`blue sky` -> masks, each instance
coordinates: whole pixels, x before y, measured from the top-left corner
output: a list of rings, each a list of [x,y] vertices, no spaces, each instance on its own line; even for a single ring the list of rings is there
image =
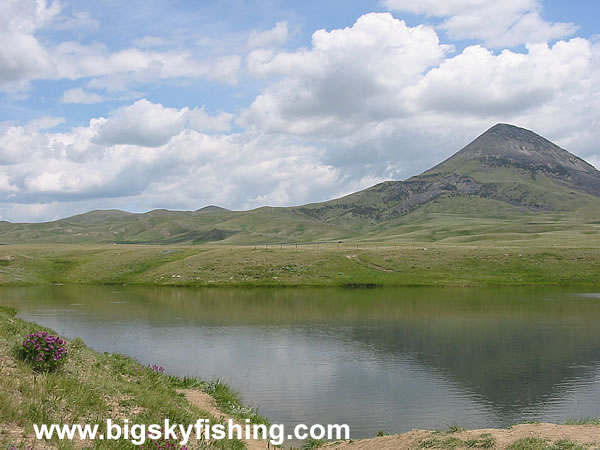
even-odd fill
[[[600,162],[598,114],[600,109],[600,4],[594,1],[479,0],[283,1],[254,0],[174,1],[96,1],[6,0],[0,8],[0,220],[17,221],[51,220],[92,209],[111,208],[144,211],[155,208],[196,209],[211,203],[234,209],[247,209],[265,205],[284,206],[324,200],[358,190],[387,179],[402,179],[417,174],[447,157],[498,121],[529,127],[598,166]]]

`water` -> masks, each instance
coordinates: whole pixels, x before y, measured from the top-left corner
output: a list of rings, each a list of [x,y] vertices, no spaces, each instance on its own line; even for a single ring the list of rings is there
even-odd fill
[[[67,337],[81,337],[95,350],[128,354],[146,364],[160,364],[170,373],[222,379],[241,392],[244,399],[272,421],[290,426],[300,423],[349,423],[353,438],[372,437],[379,430],[395,433],[415,428],[441,429],[454,424],[469,428],[502,427],[528,420],[563,422],[570,418],[600,417],[600,293],[557,289],[415,289],[409,288],[358,290],[334,289],[206,289],[65,286],[0,289],[0,303],[18,307],[20,317],[48,326]]]

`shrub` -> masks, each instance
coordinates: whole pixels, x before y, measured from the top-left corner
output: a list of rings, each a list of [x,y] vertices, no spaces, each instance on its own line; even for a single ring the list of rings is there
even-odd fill
[[[29,363],[35,372],[50,372],[54,371],[63,363],[68,351],[66,345],[66,341],[57,336],[53,336],[43,330],[35,333],[27,335],[19,349],[19,355],[21,359]]]

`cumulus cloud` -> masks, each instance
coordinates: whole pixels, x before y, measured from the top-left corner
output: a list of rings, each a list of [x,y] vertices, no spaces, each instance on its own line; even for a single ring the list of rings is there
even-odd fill
[[[242,114],[240,123],[270,131],[283,131],[294,134],[304,135],[323,132],[328,133],[344,133],[355,128],[357,121],[392,115],[402,115],[408,113],[401,91],[406,86],[417,82],[424,71],[441,63],[451,47],[441,44],[434,29],[425,26],[409,27],[402,21],[395,19],[389,14],[373,14],[362,15],[352,27],[329,32],[322,30],[313,33],[311,50],[303,49],[293,52],[252,52],[248,58],[248,71],[256,76],[285,75],[284,79],[268,86],[255,100],[249,109]]]
[[[95,93],[87,91],[81,88],[73,88],[65,91],[61,99],[61,103],[74,104],[90,104],[99,103],[103,101],[103,97]]]
[[[8,92],[26,89],[32,80],[43,80],[95,78],[104,79],[105,86],[110,86],[113,76],[127,86],[159,80],[183,78],[204,78],[227,84],[236,84],[241,61],[240,55],[223,55],[200,61],[189,50],[171,49],[154,50],[134,47],[112,50],[102,43],[84,44],[75,41],[51,42],[41,42],[35,34],[44,27],[66,30],[77,28],[95,28],[98,22],[85,12],[76,12],[71,16],[62,16],[59,2],[49,3],[45,0],[5,0],[0,6],[0,38],[4,44],[0,47],[0,89]],[[148,44],[145,40],[139,44]]]
[[[179,110],[172,108],[166,108],[161,105],[152,103],[145,99],[142,99],[129,106],[120,108],[113,112],[108,119],[99,119],[93,122],[97,133],[93,140],[96,144],[105,145],[136,145],[144,147],[158,147],[168,142],[170,138],[179,132],[185,125],[187,109]]]
[[[260,32],[256,31],[251,32],[248,39],[248,48],[267,47],[277,47],[285,44],[289,38],[288,25],[287,21],[276,22],[276,25],[272,29]]]
[[[590,157],[588,157],[587,161],[591,164],[597,169],[600,170],[600,155],[593,155]]]
[[[367,171],[374,177],[402,178],[425,169],[438,162],[496,122],[509,122],[531,128],[586,156],[594,155],[594,140],[600,139],[600,133],[590,124],[600,111],[598,80],[600,65],[598,45],[580,38],[548,44],[528,44],[523,52],[505,50],[499,53],[479,45],[469,46],[457,54],[441,42],[434,29],[422,26],[411,27],[387,14],[372,14],[360,17],[352,27],[329,31],[321,30],[314,33],[311,48],[292,51],[257,50],[248,57],[248,71],[258,78],[278,77],[268,84],[237,120],[245,128],[276,134],[294,135],[324,147],[323,161],[355,175]]]
[[[547,22],[540,16],[541,2],[537,0],[507,0],[500,2],[493,0],[447,0],[442,2],[435,0],[383,0],[383,4],[391,10],[408,12],[446,18],[441,26],[453,40],[474,39],[483,41],[487,45],[493,47],[511,47],[526,43],[538,43],[566,37],[574,34],[577,28],[573,23]]]
[[[517,53],[507,50],[497,54],[480,46],[468,46],[461,54],[446,60],[438,67],[432,69],[414,86],[406,91],[408,96],[414,96],[414,109],[427,109],[467,114],[476,114],[481,117],[514,114],[536,108],[547,103],[572,87],[575,80],[582,82],[589,81],[589,69],[591,69],[591,48],[589,42],[583,39],[576,38],[567,42],[561,41],[550,47],[546,44],[527,45],[527,53]]]
[[[159,104],[155,104],[145,99],[141,99],[131,105],[120,108],[112,112],[108,118],[99,118],[92,121],[90,127],[96,133],[91,141],[102,146],[125,145],[133,145],[143,147],[158,147],[163,145],[186,128],[208,133],[229,131],[233,115],[226,113],[220,113],[215,116],[208,114],[203,107],[190,109],[186,107],[179,109],[165,107]]]
[[[195,78],[202,77],[230,84],[236,84],[241,58],[236,55],[221,56],[210,61],[197,61],[189,51],[171,50],[160,51],[143,50],[135,48],[129,48],[114,52],[110,51],[106,46],[101,44],[85,45],[75,42],[63,42],[53,48],[53,58],[58,62],[56,78],[77,79],[92,77],[96,78],[125,77],[129,83],[144,83],[162,79],[177,78]]]
[[[45,48],[38,41],[32,34],[52,20],[60,11],[60,5],[56,2],[49,5],[44,1],[26,0],[21,1],[9,0],[0,3],[0,40],[2,44],[0,48],[0,88],[8,89],[23,88],[28,80],[40,77],[54,70],[54,62]]]
[[[187,112],[187,117],[190,128],[204,132],[225,132],[230,130],[231,126],[231,122],[233,118],[233,114],[222,112],[213,117],[205,111],[204,107],[200,108],[195,108]]]
[[[169,108],[143,100],[117,110],[107,118],[99,117],[91,120],[89,126],[73,128],[70,132],[52,133],[37,128],[4,124],[0,129],[0,215],[2,219],[53,218],[56,213],[69,214],[96,207],[133,207],[144,210],[167,205],[172,208],[194,209],[211,203],[232,207],[257,207],[268,203],[277,205],[310,201],[325,193],[354,187],[358,180],[348,180],[334,168],[323,163],[316,148],[283,138],[251,133],[209,134],[196,130],[197,126],[223,128],[230,116],[224,115],[211,116],[203,109]],[[149,139],[141,137],[142,132],[149,132],[151,127],[141,130],[130,120],[136,116],[144,123],[160,123],[162,129]]]

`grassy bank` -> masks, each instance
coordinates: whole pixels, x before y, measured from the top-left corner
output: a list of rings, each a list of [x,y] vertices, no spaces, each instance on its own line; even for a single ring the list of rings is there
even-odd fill
[[[341,243],[295,246],[188,246],[78,245],[0,246],[0,285],[18,285],[60,283],[161,285],[172,286],[357,286],[503,286],[530,285],[599,286],[600,246],[557,247],[515,246],[511,247],[453,246],[409,246]]]
[[[68,343],[69,354],[64,365],[57,372],[48,374],[34,374],[30,365],[19,360],[15,355],[14,348],[22,342],[25,335],[45,328],[16,318],[14,309],[0,307],[0,447],[9,449],[44,448],[79,448],[86,446],[102,449],[116,449],[139,448],[124,440],[81,442],[58,441],[37,442],[33,433],[33,424],[86,424],[98,424],[103,433],[107,418],[123,425],[125,418],[132,423],[148,424],[161,423],[167,418],[173,423],[190,424],[201,418],[211,419],[211,423],[224,420],[188,402],[180,389],[195,390],[211,395],[217,408],[228,416],[241,420],[248,418],[255,422],[265,421],[249,408],[242,405],[234,393],[223,384],[216,382],[208,383],[192,379],[179,379],[141,365],[134,360],[117,354],[100,354],[90,349],[78,338]],[[215,442],[212,447],[197,445],[189,448],[211,448],[242,449],[247,447],[240,441],[225,440]]]

